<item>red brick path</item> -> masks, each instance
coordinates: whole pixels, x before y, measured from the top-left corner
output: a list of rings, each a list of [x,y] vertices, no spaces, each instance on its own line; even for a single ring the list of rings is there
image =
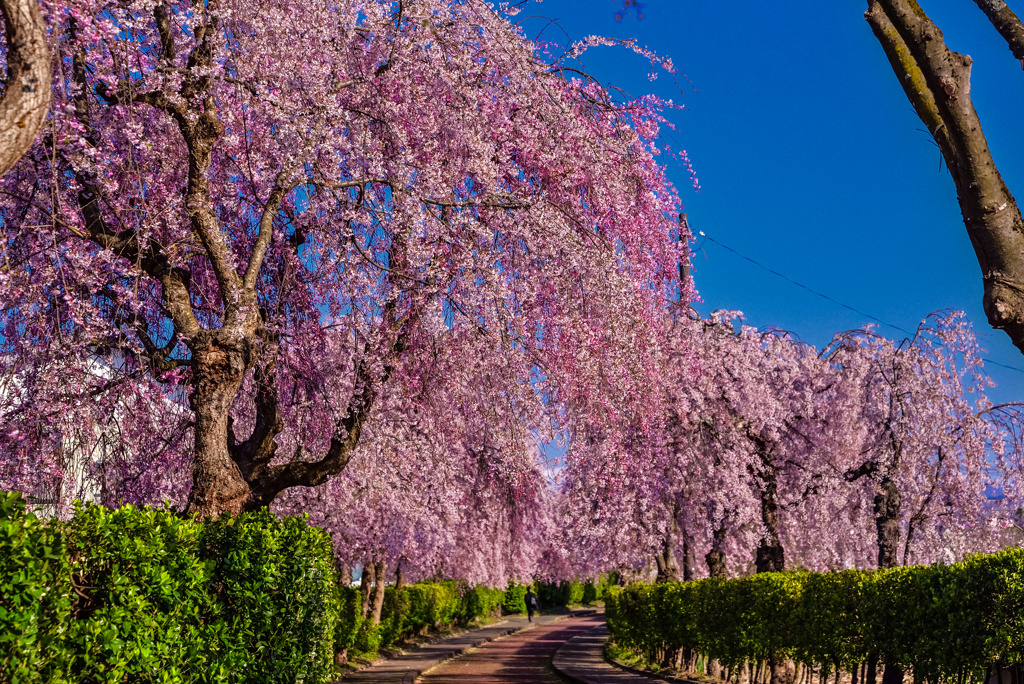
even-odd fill
[[[582,634],[603,623],[604,615],[592,615],[583,617],[566,619],[553,624],[533,627],[488,643],[453,660],[443,663],[416,681],[425,684],[564,684],[564,680],[555,675],[551,665],[551,659],[556,650],[569,639]]]

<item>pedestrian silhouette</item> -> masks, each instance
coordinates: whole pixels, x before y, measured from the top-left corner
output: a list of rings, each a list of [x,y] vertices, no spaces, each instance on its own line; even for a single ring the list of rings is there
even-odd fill
[[[531,587],[527,592],[524,598],[528,616],[528,621],[532,622],[534,614],[539,608],[538,600]]]

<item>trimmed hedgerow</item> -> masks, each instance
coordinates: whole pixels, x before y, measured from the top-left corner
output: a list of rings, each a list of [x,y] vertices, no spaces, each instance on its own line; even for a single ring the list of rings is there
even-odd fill
[[[391,646],[406,638],[434,629],[464,626],[480,619],[501,614],[505,594],[503,590],[480,586],[469,587],[464,581],[444,580],[419,582],[399,588],[386,586],[380,624],[374,625],[362,617],[361,596],[358,588],[341,587],[338,592],[341,617],[336,628],[335,645],[338,651],[352,649],[364,655],[372,655],[380,649]]]
[[[522,614],[526,612],[525,596],[531,585],[525,585],[519,584],[510,579],[506,589],[502,608],[504,614]]]
[[[464,592],[460,620],[465,623],[469,623],[479,618],[486,618],[492,616],[500,615],[505,596],[505,592],[501,589],[488,587],[481,585],[477,585]]]
[[[478,586],[470,588],[463,582],[447,580],[438,582],[420,582],[404,586],[400,591],[393,587],[386,587],[379,634],[379,646],[389,646],[404,638],[423,632],[429,629],[469,624],[477,619],[499,614],[505,594],[502,590]]]
[[[612,583],[612,577],[608,574],[602,574],[596,579],[588,579],[581,582],[577,580],[556,582],[537,582],[536,589],[538,599],[543,607],[564,607],[572,605],[587,604],[603,599]]]
[[[153,682],[229,681],[233,652],[222,643],[229,628],[222,621],[222,608],[213,593],[214,569],[201,555],[202,524],[165,511],[127,506],[114,511],[97,505],[79,506],[73,518],[65,525],[67,553],[76,587],[75,605],[62,645],[68,674],[73,681],[118,682],[126,681]]]
[[[0,680],[14,684],[64,682],[60,660],[52,657],[62,649],[63,626],[68,622],[72,604],[71,570],[64,549],[63,535],[58,526],[49,524],[26,512],[24,500],[17,494],[0,493]]]
[[[203,545],[207,562],[213,562],[217,588],[218,605],[223,606],[223,619],[230,627],[222,636],[237,654],[245,655],[232,661],[233,681],[248,684],[271,682],[329,682],[333,670],[334,638],[338,618],[337,581],[333,563],[333,546],[328,533],[310,526],[301,518],[291,517],[280,519],[264,509],[236,518],[222,517],[204,524]]]
[[[835,573],[767,573],[731,580],[714,579],[657,585],[633,585],[610,593],[606,600],[607,621],[615,642],[653,661],[662,660],[665,653],[698,653],[730,667],[752,662],[794,660],[827,672],[850,671],[872,658],[913,670],[916,679],[931,681],[981,682],[993,668],[1024,662],[1024,549],[1014,549],[995,554],[973,556],[958,564],[908,567],[874,572],[853,570]]]
[[[330,681],[339,604],[329,536],[296,518],[280,520],[265,511],[203,522],[162,510],[127,506],[116,510],[81,504],[69,522],[39,521],[16,495],[0,495],[0,681],[121,683],[132,682],[246,684],[301,681],[312,684]]]
[[[335,637],[335,649],[339,652],[354,648],[362,625],[362,598],[359,588],[354,587],[338,586],[338,606],[339,618],[336,624]]]

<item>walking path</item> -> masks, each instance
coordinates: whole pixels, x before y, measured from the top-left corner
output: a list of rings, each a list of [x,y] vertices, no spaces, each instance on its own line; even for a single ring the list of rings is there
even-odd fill
[[[517,632],[531,625],[525,616],[513,616],[502,622],[478,629],[473,629],[440,641],[422,646],[372,667],[346,675],[339,682],[346,684],[357,681],[361,684],[412,684],[421,673],[442,662],[492,640]],[[535,618],[535,623],[540,626],[566,619],[567,615],[540,615]]]
[[[524,617],[516,616],[491,626],[469,631],[416,649],[373,667],[345,676],[339,683],[382,684],[537,684],[564,684],[568,681],[580,684],[664,684],[663,680],[648,677],[613,666],[603,659],[603,646],[608,634],[603,613],[588,612],[584,614],[538,616],[532,625]]]
[[[533,627],[492,642],[431,670],[417,681],[423,684],[564,684],[552,668],[551,660],[558,648],[571,638],[584,634],[603,623],[604,615],[592,615],[583,617],[570,618],[550,624]]]
[[[644,676],[609,664],[604,658],[603,651],[605,642],[608,636],[608,630],[602,619],[600,625],[583,634],[569,640],[557,650],[553,658],[553,667],[567,679],[580,684],[640,684],[660,682],[664,684],[664,680]]]

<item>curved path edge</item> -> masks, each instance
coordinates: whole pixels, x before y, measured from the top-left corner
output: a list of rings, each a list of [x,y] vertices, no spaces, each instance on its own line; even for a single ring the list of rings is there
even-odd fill
[[[448,660],[496,639],[516,633],[537,624],[550,624],[570,617],[586,615],[595,611],[588,609],[553,615],[538,615],[533,623],[528,622],[525,617],[513,617],[501,623],[465,631],[451,637],[427,644],[403,653],[371,667],[347,674],[339,679],[334,680],[334,684],[348,684],[355,681],[364,684],[413,684],[422,673]]]
[[[558,674],[568,681],[578,684],[634,684],[674,682],[688,684],[698,684],[696,681],[676,678],[667,678],[618,664],[612,664],[607,661],[604,654],[604,646],[609,634],[606,624],[602,625],[586,633],[568,640],[557,650],[552,660],[552,665]]]

